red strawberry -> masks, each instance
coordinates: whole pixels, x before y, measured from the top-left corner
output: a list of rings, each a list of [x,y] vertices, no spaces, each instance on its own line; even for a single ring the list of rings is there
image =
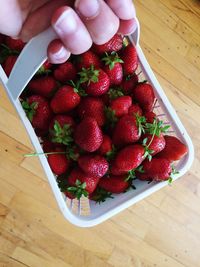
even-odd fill
[[[142,162],[144,158],[144,153],[145,151],[143,146],[138,144],[134,145],[131,145],[126,147],[119,151],[115,158],[113,162],[115,169],[119,169],[120,172],[124,172],[125,173],[138,167]],[[111,171],[112,173],[112,170]]]
[[[98,151],[99,154],[101,155],[105,155],[111,152],[112,150],[112,143],[111,138],[107,135],[103,135],[103,141]]]
[[[135,142],[139,140],[140,136],[140,134],[139,129],[137,125],[137,121],[135,117],[130,115],[126,115],[121,118],[118,121],[114,130],[113,137],[113,143],[116,145],[121,145],[130,144]]]
[[[51,97],[57,86],[56,82],[54,78],[50,76],[45,76],[47,77],[38,77],[34,79],[33,79],[29,82],[28,87],[32,93],[41,95],[42,96],[47,97]]]
[[[132,104],[129,109],[128,112],[129,115],[136,115],[137,113],[138,116],[142,116],[142,112],[143,114],[142,110],[138,104]]]
[[[0,44],[3,44],[5,39],[5,36],[2,34],[0,34]]]
[[[99,98],[91,97],[84,97],[78,107],[78,114],[81,119],[85,118],[86,117],[90,117],[94,118],[97,122],[99,126],[103,126],[105,122],[104,105],[103,101]]]
[[[49,130],[51,135],[51,138],[54,143],[57,143],[66,145],[70,145],[73,141],[72,137],[72,133],[74,129],[75,124],[73,119],[70,116],[66,115],[56,115],[51,121],[49,126]]]
[[[24,109],[26,113],[28,118],[31,122],[34,128],[38,129],[47,130],[48,130],[49,124],[52,114],[49,104],[46,99],[39,95],[33,95],[29,97],[28,96],[27,100],[22,102],[22,106]]]
[[[76,64],[77,69],[80,71],[84,68],[87,69],[91,67],[92,64],[96,70],[97,69],[101,68],[101,64],[102,65],[100,60],[98,56],[91,51],[90,50],[78,56],[78,58]]]
[[[3,68],[7,76],[9,76],[16,61],[18,56],[14,55],[11,55],[7,57],[3,64]]]
[[[92,175],[98,177],[102,177],[107,173],[109,166],[109,165],[105,158],[101,156],[97,155],[82,155],[84,156],[80,156],[78,160],[79,167],[86,173],[90,175]]]
[[[99,181],[99,177],[96,177],[85,173],[79,168],[75,168],[77,169],[72,170],[68,178],[68,186],[67,191],[71,193],[76,196],[77,199],[80,199],[83,195],[87,197],[90,194],[95,190]]]
[[[110,80],[107,74],[101,69],[94,69],[93,65],[92,67],[88,69],[84,69],[79,73],[81,78],[80,80],[82,84],[83,87],[88,95],[95,96],[99,96],[105,94],[109,89],[110,84]]]
[[[80,102],[80,97],[76,89],[71,86],[67,85],[63,86],[56,92],[50,103],[50,105],[54,113],[64,113],[69,111],[75,108]]]
[[[141,139],[141,140],[147,149],[149,151],[150,151],[151,156],[152,156],[158,153],[164,149],[166,143],[165,140],[164,136],[161,134],[158,136],[154,135],[154,136],[151,134],[144,134]]]
[[[133,97],[136,102],[138,102],[141,107],[145,112],[152,111],[153,106],[155,99],[155,95],[153,89],[153,88],[150,84],[144,83],[139,83],[136,87],[133,92]]]
[[[129,75],[123,78],[123,80],[120,86],[121,86],[123,93],[127,95],[133,92],[133,90],[136,86],[138,83],[138,76],[134,73],[133,75]]]
[[[166,142],[166,146],[165,147],[157,156],[157,157],[162,158],[168,159],[170,162],[174,161],[179,160],[183,157],[188,153],[188,149],[185,144],[182,143],[179,139],[174,136],[170,136],[166,135],[164,137]]]
[[[146,122],[151,123],[153,123],[156,118],[157,120],[156,116],[157,116],[154,112],[150,111],[149,112],[145,112],[144,115],[145,119],[146,117]]]
[[[117,34],[113,36],[112,39],[111,39],[106,43],[102,45],[99,45],[93,44],[92,50],[99,55],[101,55],[105,53],[106,52],[111,52],[115,51],[116,52],[122,49],[123,45],[123,37],[120,35]]]
[[[116,53],[112,52],[111,55],[106,54],[106,55],[102,60],[105,62],[105,66],[103,68],[105,72],[106,72],[110,79],[110,85],[118,85],[122,82],[123,76],[123,71],[121,63],[123,63],[123,62]]]
[[[65,83],[70,80],[74,80],[76,77],[76,70],[74,66],[71,62],[68,61],[62,64],[59,64],[56,69],[55,69],[53,74],[55,79],[60,82]]]
[[[51,168],[51,169],[54,174],[59,175],[64,174],[67,170],[69,166],[69,161],[66,156],[67,155],[61,154],[50,154],[52,155],[48,155],[48,162]]]
[[[133,75],[133,74],[136,70],[138,66],[138,59],[137,52],[134,46],[132,45],[127,45],[122,52],[121,57],[124,63],[123,65],[124,75]]]
[[[124,115],[128,114],[129,108],[131,107],[132,103],[132,98],[129,96],[122,96],[120,97],[119,97],[111,101],[110,108],[115,112],[115,116],[118,117],[122,117]]]
[[[53,144],[50,140],[46,139],[43,139],[42,144],[43,151],[46,153],[53,152],[55,151],[54,146],[54,142]]]
[[[87,117],[83,119],[80,124],[76,127],[74,136],[75,142],[78,145],[83,149],[88,152],[93,152],[97,150],[101,145],[103,141],[103,136],[102,132],[97,123],[95,119],[88,117]]]
[[[11,50],[15,50],[20,52],[23,48],[24,48],[25,44],[22,40],[18,39],[12,39],[11,37],[7,36],[5,39],[5,43]]]
[[[52,70],[50,70],[52,66],[52,65],[47,59],[39,69],[36,74],[37,75],[45,75],[52,72],[50,71]]]
[[[100,179],[99,183],[99,187],[103,188],[104,189],[109,192],[117,194],[125,192],[129,187],[130,186],[130,182],[126,181],[126,177],[124,175],[118,176],[113,176],[113,175],[109,177],[104,177]]]
[[[74,194],[67,191],[63,193],[66,194],[64,195],[70,199],[75,199],[76,197]]]
[[[170,177],[172,170],[171,166],[170,165],[170,161],[166,159],[161,159],[153,158],[151,161],[147,160],[144,161],[142,165],[143,167],[143,171],[142,173],[138,172],[136,174],[137,178],[138,178],[141,180],[150,180],[159,181],[168,180]]]

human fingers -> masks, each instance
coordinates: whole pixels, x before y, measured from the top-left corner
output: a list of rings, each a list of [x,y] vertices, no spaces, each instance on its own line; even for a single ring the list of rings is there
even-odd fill
[[[24,23],[20,36],[21,39],[26,42],[28,41],[34,36],[38,34],[43,31],[51,25],[51,20],[52,16],[56,9],[62,6],[67,4],[71,5],[73,1],[69,0],[68,1],[64,0],[51,1],[43,0],[43,5],[39,6],[40,3],[37,1],[35,1],[33,7],[32,6],[32,11],[29,15]]]
[[[124,20],[128,20],[133,18],[136,17],[135,6],[134,8],[133,1],[131,0],[106,0],[107,3],[114,12],[120,19]]]
[[[0,32],[3,34],[5,34],[13,37],[18,35],[21,29],[23,20],[22,16],[22,12],[20,8],[19,4],[17,0],[7,0],[3,2],[5,3],[1,3],[0,14]]]
[[[60,39],[63,43],[66,49],[72,53],[73,54],[80,54],[86,51],[90,48],[92,44],[92,40],[88,31],[84,24],[76,13],[73,9],[67,6],[60,8],[56,10],[52,18],[52,26]]]
[[[118,34],[119,33],[123,35],[128,35],[134,32],[135,31],[137,26],[136,21],[135,19],[131,19],[129,20],[120,20],[120,26],[118,30]]]
[[[82,20],[86,26],[89,32],[94,43],[98,44],[102,44],[107,42],[107,41],[111,39],[118,30],[119,26],[119,19],[114,13],[108,5],[102,0],[76,0],[75,3],[75,7]]]
[[[49,61],[52,63],[56,64],[60,64],[65,62],[70,56],[71,53],[66,49],[62,42],[58,39],[52,41],[49,46],[47,52]]]

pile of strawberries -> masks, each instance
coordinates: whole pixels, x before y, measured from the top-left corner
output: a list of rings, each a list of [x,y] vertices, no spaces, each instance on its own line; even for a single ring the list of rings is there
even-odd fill
[[[148,181],[158,181],[171,180],[171,175],[174,171],[172,163],[182,158],[188,151],[186,146],[175,137],[166,134],[170,126],[164,124],[156,115],[153,110],[156,99],[152,86],[145,81],[140,82],[136,73],[138,66],[138,59],[136,50],[134,46],[125,42],[123,36],[115,35],[109,42],[103,45],[95,45],[87,52],[78,56],[71,56],[67,62],[59,65],[52,65],[47,61],[30,82],[20,98],[24,110],[42,144],[43,150],[46,155],[50,166],[57,179],[60,188],[70,199],[79,198],[83,195],[98,202],[103,201],[114,193],[117,194],[125,192],[130,188],[134,188],[133,181],[137,179]],[[23,49],[24,43],[19,40],[14,40],[9,37],[0,36],[0,60],[7,75],[9,75],[20,51]]]

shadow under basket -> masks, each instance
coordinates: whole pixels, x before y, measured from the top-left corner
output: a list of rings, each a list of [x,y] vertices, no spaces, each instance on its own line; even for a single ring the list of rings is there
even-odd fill
[[[116,214],[148,196],[154,192],[169,184],[167,181],[161,182],[153,182],[149,183],[145,181],[134,180],[134,184],[136,188],[135,190],[131,190],[123,194],[115,195],[113,199],[108,199],[104,202],[100,204],[91,201],[84,197],[79,200],[81,201],[68,199],[60,190],[57,184],[55,175],[52,173],[45,155],[40,155],[39,158],[53,192],[56,200],[65,218],[74,225],[81,227],[91,227],[103,222]],[[154,105],[154,111],[161,120],[166,124],[171,126],[168,133],[179,138],[188,148],[188,154],[175,165],[179,173],[175,176],[174,180],[175,180],[184,175],[189,169],[192,163],[194,156],[194,149],[190,138],[181,122],[166,96],[157,80],[146,59],[138,43],[136,46],[139,60],[139,66],[136,72],[139,76],[139,81],[147,80],[153,87],[157,99]],[[26,129],[32,143],[37,153],[43,152],[42,148],[32,126],[27,118],[19,100],[20,99],[14,99],[7,85],[8,78],[6,76],[2,68],[0,66],[0,78],[7,93]],[[135,41],[133,36],[129,36],[129,41],[134,45]]]

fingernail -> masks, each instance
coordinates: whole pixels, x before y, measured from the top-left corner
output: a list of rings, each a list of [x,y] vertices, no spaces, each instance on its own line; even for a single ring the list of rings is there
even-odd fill
[[[62,46],[58,51],[52,54],[51,53],[51,58],[52,56],[55,60],[59,60],[65,57],[66,57],[67,52],[65,48]]]
[[[66,9],[57,20],[54,24],[54,27],[57,33],[62,35],[63,34],[69,34],[75,31],[77,27],[76,16],[75,18],[74,11],[71,9]]]
[[[86,17],[88,19],[95,17],[99,12],[100,8],[100,5],[98,0],[77,0],[75,4],[75,6],[82,16]]]

